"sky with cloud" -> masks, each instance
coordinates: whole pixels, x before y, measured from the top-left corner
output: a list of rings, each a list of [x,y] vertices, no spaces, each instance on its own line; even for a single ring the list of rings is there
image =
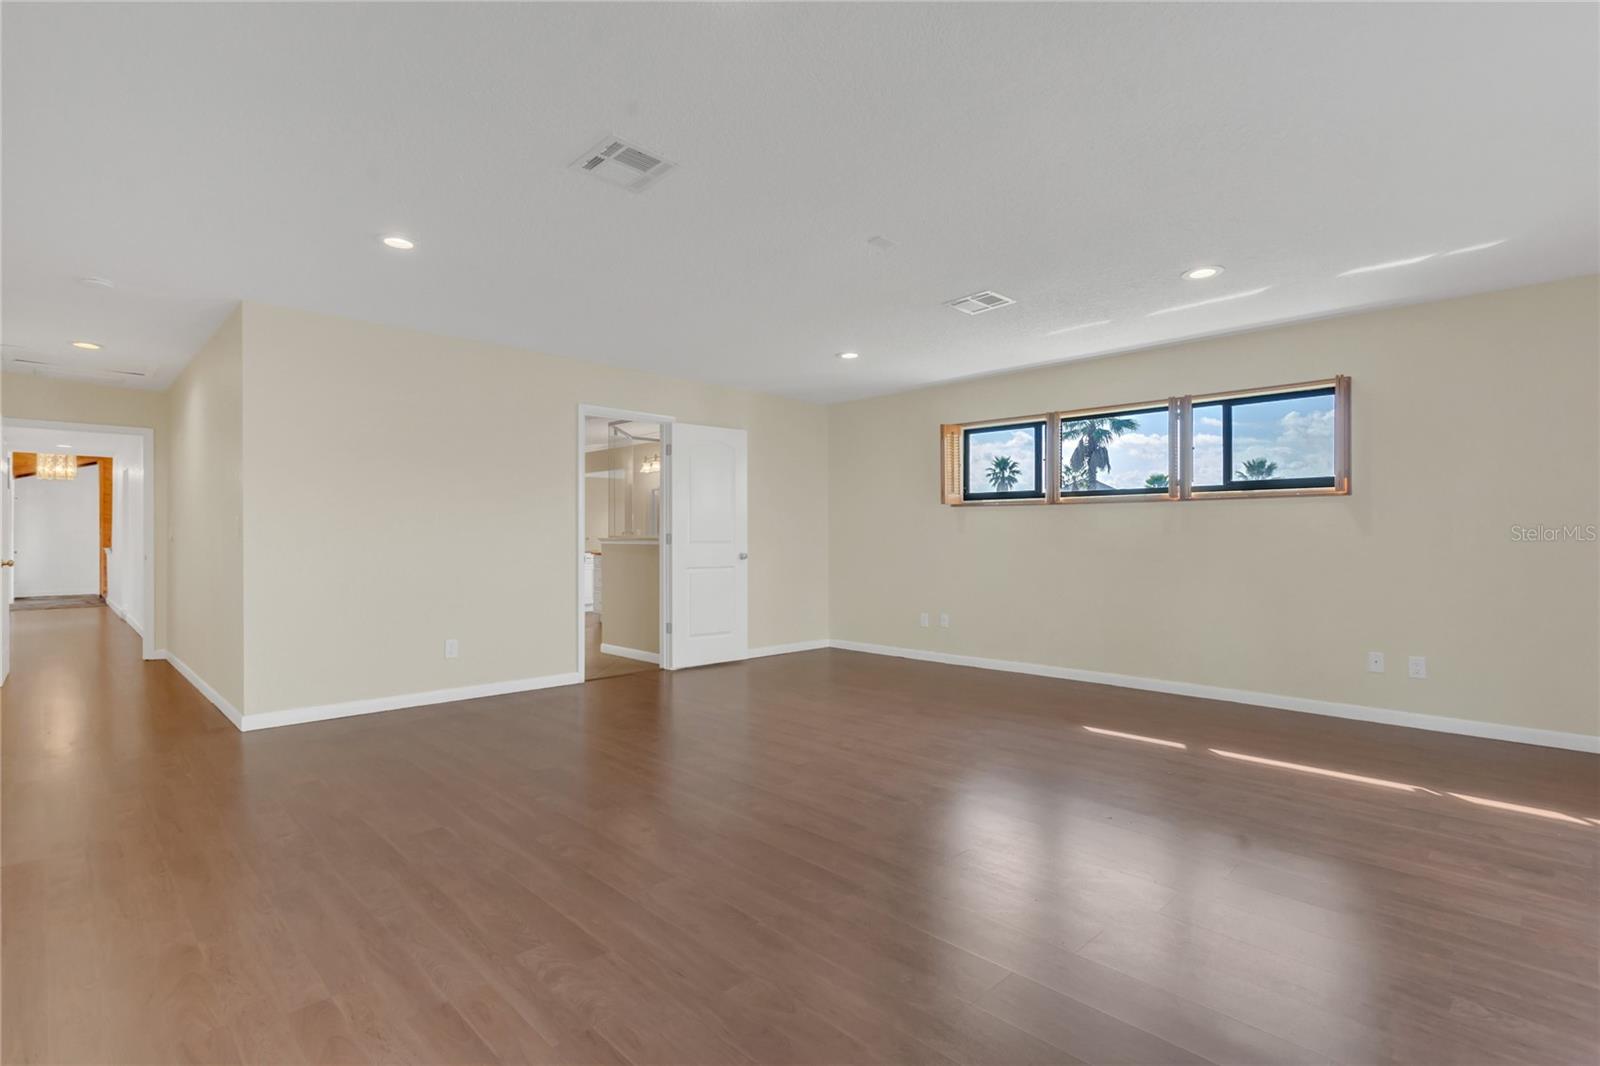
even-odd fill
[[[987,479],[986,473],[995,457],[1005,455],[1016,461],[1022,468],[1020,477],[1009,492],[1038,492],[1038,459],[1034,431],[1031,427],[1011,429],[981,430],[971,432],[968,437],[968,490],[975,493],[985,493],[995,491]]]
[[[1248,459],[1263,458],[1276,463],[1275,478],[1332,477],[1334,470],[1334,417],[1332,396],[1314,396],[1296,399],[1237,405],[1233,411],[1233,455],[1235,471]],[[1222,425],[1220,407],[1195,407],[1194,485],[1217,485],[1222,481]]]

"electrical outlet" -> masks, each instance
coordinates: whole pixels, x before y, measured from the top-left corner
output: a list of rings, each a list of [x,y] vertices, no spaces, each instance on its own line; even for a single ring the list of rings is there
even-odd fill
[[[1411,656],[1408,660],[1408,673],[1410,678],[1415,679],[1426,679],[1428,675],[1427,670],[1426,658],[1422,656]]]
[[[930,626],[930,617],[928,612],[925,611],[920,613],[919,622],[920,626],[926,628]]]
[[[1367,668],[1369,672],[1376,673],[1383,673],[1385,670],[1385,657],[1383,652],[1377,651],[1370,651],[1367,656]]]
[[[950,615],[946,612],[941,612],[939,618],[939,623],[942,628],[950,628]]]
[[[455,659],[459,657],[459,641],[453,639],[446,639],[444,643],[444,657],[447,659]]]

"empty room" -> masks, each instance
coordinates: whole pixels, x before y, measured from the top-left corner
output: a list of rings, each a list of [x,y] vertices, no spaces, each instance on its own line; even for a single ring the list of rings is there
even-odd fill
[[[5,3],[0,22],[0,1061],[8,1064],[1458,1064],[1588,1064],[1600,1059],[1600,9],[1597,3]]]

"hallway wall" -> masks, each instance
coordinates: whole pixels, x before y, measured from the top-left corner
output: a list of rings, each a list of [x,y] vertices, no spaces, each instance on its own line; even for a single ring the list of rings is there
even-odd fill
[[[239,710],[245,701],[243,614],[242,432],[242,313],[237,309],[199,352],[169,390],[172,450],[169,528],[172,542],[168,578],[171,612],[167,648]]]
[[[99,595],[100,510],[98,466],[81,468],[78,477],[70,480],[48,480],[33,476],[18,479],[15,483],[14,593],[17,597]]]
[[[167,588],[168,554],[167,517],[169,488],[167,470],[171,442],[168,429],[168,393],[154,390],[109,387],[68,379],[8,372],[0,376],[0,418],[146,428],[153,431],[153,455],[144,458],[144,463],[155,471],[154,530],[154,644],[159,649],[167,647],[167,625],[169,612]]]

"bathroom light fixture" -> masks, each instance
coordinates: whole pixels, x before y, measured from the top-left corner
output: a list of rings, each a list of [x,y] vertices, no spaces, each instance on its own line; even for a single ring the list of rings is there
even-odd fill
[[[1423,255],[1354,268],[1343,272],[1336,276],[1342,277],[1386,270],[1416,264],[1435,257],[1436,253],[1431,252]]]
[[[640,465],[639,470],[640,474],[657,473],[660,471],[660,454],[656,453],[643,460]]]
[[[1251,296],[1267,291],[1271,286],[1267,286],[1171,307],[1149,312],[1149,316],[1156,316],[1200,307]]]
[[[72,480],[76,478],[78,467],[75,456],[66,454],[42,453],[37,455],[35,476],[41,480]]]
[[[1186,280],[1205,280],[1216,276],[1224,270],[1221,266],[1200,266],[1187,271],[1181,276]]]
[[[80,340],[72,342],[72,346],[79,349],[92,351],[101,349],[103,347],[100,344],[87,341]]]
[[[382,243],[391,249],[402,250],[410,250],[415,247],[414,242],[405,237],[397,235],[391,235],[382,238]]]

